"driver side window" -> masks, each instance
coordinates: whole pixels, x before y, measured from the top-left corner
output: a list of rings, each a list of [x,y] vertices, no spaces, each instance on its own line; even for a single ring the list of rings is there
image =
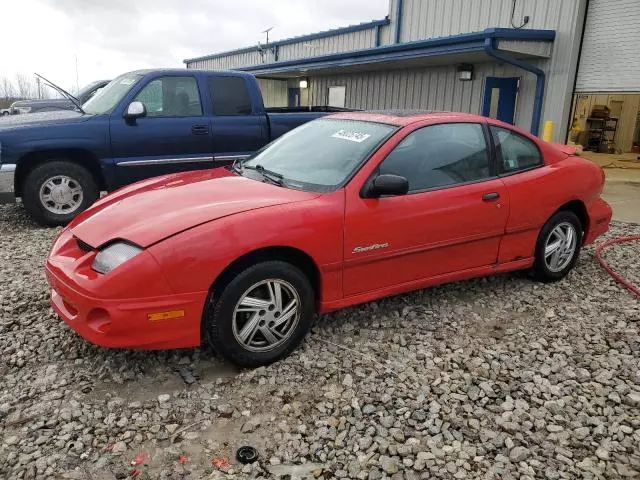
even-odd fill
[[[482,125],[473,123],[451,123],[428,126],[412,132],[398,144],[395,148],[382,162],[379,167],[379,174],[395,174],[406,178],[409,183],[409,193],[416,192],[486,179],[490,177],[489,157]]]
[[[177,117],[198,116],[202,116],[202,108],[197,84],[194,77],[162,77],[152,81],[141,90],[136,97],[135,100],[142,102],[145,106],[149,117]]]

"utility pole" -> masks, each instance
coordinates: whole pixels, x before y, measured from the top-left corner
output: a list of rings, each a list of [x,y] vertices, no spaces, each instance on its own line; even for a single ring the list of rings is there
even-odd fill
[[[38,98],[38,99],[42,99],[41,85],[41,81],[39,77],[36,77],[37,86]]]

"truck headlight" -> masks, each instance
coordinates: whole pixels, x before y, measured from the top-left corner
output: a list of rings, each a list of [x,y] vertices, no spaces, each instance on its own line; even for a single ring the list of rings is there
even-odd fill
[[[105,274],[113,270],[119,266],[142,252],[142,249],[134,245],[123,242],[117,242],[111,244],[99,252],[96,256],[92,265],[92,269],[100,273]]]

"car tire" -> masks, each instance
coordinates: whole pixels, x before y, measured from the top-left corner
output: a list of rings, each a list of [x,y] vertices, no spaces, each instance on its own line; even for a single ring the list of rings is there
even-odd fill
[[[545,224],[541,230],[536,244],[535,259],[533,270],[535,279],[545,282],[553,282],[564,278],[575,265],[578,259],[582,245],[583,227],[577,215],[570,211],[560,211],[552,216]]]
[[[299,344],[309,330],[315,313],[315,294],[309,280],[301,270],[287,262],[279,261],[265,261],[249,267],[239,272],[219,293],[211,292],[207,301],[203,321],[203,335],[214,350],[239,367],[256,367],[270,364],[290,354]],[[274,300],[274,293],[277,287],[280,293],[280,301]],[[291,315],[292,301],[298,309]]]
[[[75,216],[89,207],[99,198],[99,191],[98,186],[91,172],[76,163],[65,160],[56,159],[47,161],[35,167],[26,175],[22,188],[22,201],[26,210],[37,223],[44,226],[56,226],[65,225],[72,220]]]

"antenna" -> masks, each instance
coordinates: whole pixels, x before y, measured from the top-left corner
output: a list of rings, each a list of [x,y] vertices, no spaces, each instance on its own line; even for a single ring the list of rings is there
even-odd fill
[[[76,93],[79,92],[79,84],[78,65],[78,58],[76,54],[75,56],[75,60],[76,78]]]
[[[269,33],[274,27],[272,26],[261,32],[266,34],[266,44],[270,43],[269,42]]]

